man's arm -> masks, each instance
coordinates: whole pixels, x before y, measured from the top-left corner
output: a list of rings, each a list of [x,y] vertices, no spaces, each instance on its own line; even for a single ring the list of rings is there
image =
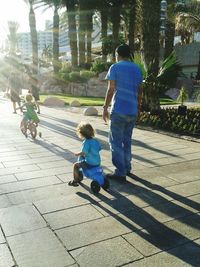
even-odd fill
[[[115,81],[113,80],[109,80],[108,83],[108,88],[106,94],[105,100],[103,108],[103,119],[106,123],[109,118],[108,109],[108,108],[111,102],[112,98],[114,94],[115,88]]]

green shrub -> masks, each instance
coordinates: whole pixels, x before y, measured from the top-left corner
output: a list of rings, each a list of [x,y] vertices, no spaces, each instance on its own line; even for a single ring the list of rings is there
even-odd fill
[[[68,73],[72,72],[72,68],[71,63],[67,62],[63,62],[60,70],[58,71],[61,73]]]
[[[84,82],[82,83],[87,82],[87,79],[85,77],[81,77],[80,72],[76,71],[72,71],[69,75],[69,78],[71,82]]]
[[[181,115],[178,115],[178,112],[176,108],[169,108],[167,109],[161,109],[159,115],[153,115],[149,112],[142,112],[138,118],[137,123],[137,125],[149,126],[153,128],[170,131],[177,133],[183,134],[190,135],[200,136],[200,109],[189,109],[187,110],[187,114],[185,116]]]
[[[92,64],[91,71],[92,71],[98,74],[105,71],[108,71],[109,67],[113,64],[110,62],[104,62],[100,61],[96,61]]]
[[[95,76],[95,72],[86,70],[81,70],[80,73],[80,77],[82,77],[84,79],[88,80],[93,77]]]

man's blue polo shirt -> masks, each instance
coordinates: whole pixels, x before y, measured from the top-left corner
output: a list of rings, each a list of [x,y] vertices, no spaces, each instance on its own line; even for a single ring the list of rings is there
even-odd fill
[[[142,74],[140,68],[134,63],[130,61],[119,61],[111,66],[107,74],[106,79],[109,80],[114,80],[115,82],[115,91],[112,100],[111,109],[111,113],[114,113],[126,115],[137,115],[138,111],[138,91],[139,87],[142,82]]]

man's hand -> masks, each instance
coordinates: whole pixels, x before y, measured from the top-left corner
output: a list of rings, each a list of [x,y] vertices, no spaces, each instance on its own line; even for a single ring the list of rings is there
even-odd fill
[[[102,118],[103,116],[103,120],[105,121],[106,124],[108,122],[109,118],[109,114],[108,110],[104,108]]]

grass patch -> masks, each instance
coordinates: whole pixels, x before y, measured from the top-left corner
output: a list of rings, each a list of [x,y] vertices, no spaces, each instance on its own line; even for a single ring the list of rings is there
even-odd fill
[[[70,105],[68,104],[73,100],[78,100],[80,102],[81,106],[102,106],[104,103],[104,98],[100,97],[94,97],[78,96],[74,96],[63,94],[50,94],[48,95],[40,95],[40,102],[43,103],[46,98],[49,97],[56,97],[64,101],[66,105]]]
[[[80,102],[81,106],[102,106],[104,103],[104,97],[93,97],[79,96],[75,96],[63,94],[59,93],[61,94],[44,94],[40,95],[40,102],[43,103],[46,98],[49,97],[56,97],[63,100],[67,106],[73,100],[77,100]],[[172,99],[168,98],[160,98],[160,104],[163,105],[169,105],[178,104],[177,102]]]
[[[178,102],[170,98],[162,98],[161,96],[160,101],[160,105],[169,105],[180,104]]]

